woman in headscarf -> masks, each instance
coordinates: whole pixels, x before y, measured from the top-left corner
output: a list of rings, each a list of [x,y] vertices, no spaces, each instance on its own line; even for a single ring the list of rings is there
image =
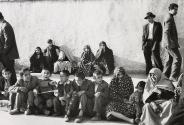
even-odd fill
[[[74,56],[69,51],[66,46],[65,47],[64,45],[60,47],[60,51],[58,59],[54,64],[54,73],[59,73],[60,71],[67,70],[68,70],[70,74],[74,68],[75,66],[76,68],[77,61],[76,61]]]
[[[143,95],[143,100],[145,103],[144,107],[143,108],[143,113],[142,113],[140,125],[148,125],[146,124],[153,125],[166,125],[171,116],[173,112],[174,103],[173,98],[174,100],[174,90],[175,88],[171,81],[164,76],[160,69],[156,68],[152,68],[154,69],[151,69],[148,75],[147,83],[146,83]]]
[[[135,109],[133,105],[133,104],[127,103],[128,99],[129,100],[130,95],[134,92],[134,88],[133,83],[131,77],[128,76],[123,67],[117,67],[114,72],[114,74],[113,78],[110,83],[109,90],[109,99],[110,101],[106,108],[106,118],[109,120],[113,120],[114,118],[118,118],[126,121],[132,123],[134,122],[135,114]]]
[[[107,47],[106,43],[103,41],[101,43],[100,41],[98,52],[97,50],[95,62],[97,65],[104,73],[105,74],[107,75],[112,73],[113,72],[115,67],[114,66],[114,60],[113,51]]]
[[[43,66],[44,68],[45,63],[43,53],[40,47],[36,47],[34,54],[30,57],[30,70],[34,73],[41,73]]]
[[[81,70],[85,75],[86,76],[91,76],[93,72],[92,69],[93,71],[93,67],[92,62],[94,61],[95,57],[92,51],[91,50],[90,46],[89,45],[85,45],[87,46],[84,46],[82,55],[81,56],[81,61],[79,65],[79,70]]]

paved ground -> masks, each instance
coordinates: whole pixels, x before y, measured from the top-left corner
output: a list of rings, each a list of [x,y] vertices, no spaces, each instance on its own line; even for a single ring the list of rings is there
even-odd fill
[[[30,115],[32,116],[26,116],[22,114],[20,115],[12,116],[7,113],[8,112],[0,111],[0,125],[4,124],[5,125],[52,125],[50,124],[55,125],[68,124],[72,125],[77,124],[72,122],[68,123],[65,123],[63,118],[61,117],[50,117],[40,116],[36,116]],[[90,125],[91,125],[95,123],[96,124],[100,125],[104,124],[111,125],[132,125],[127,123],[126,123],[122,121],[100,121],[96,122],[90,121],[85,121],[85,122],[81,124]],[[138,75],[132,74],[130,76],[132,77],[134,84],[135,86],[139,80],[145,80],[146,76],[142,75]],[[104,79],[108,82],[110,81],[111,77],[104,77]],[[53,74],[52,79],[58,80],[58,78],[55,74],[54,76]],[[40,75],[38,74],[33,74],[38,76]],[[70,78],[73,79],[73,77]],[[89,79],[91,79],[90,77]]]

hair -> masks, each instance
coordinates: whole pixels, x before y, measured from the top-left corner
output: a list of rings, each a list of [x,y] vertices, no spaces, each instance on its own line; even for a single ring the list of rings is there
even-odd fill
[[[146,82],[144,81],[139,81],[136,87],[137,88],[141,87],[142,88],[144,89]]]
[[[99,46],[104,45],[106,47],[107,47],[106,42],[102,41],[99,43]]]
[[[2,13],[0,11],[0,20],[4,19],[4,17]]]
[[[63,70],[59,73],[62,73],[66,75],[67,76],[71,75],[70,74],[68,70]]]
[[[2,71],[2,74],[6,72],[7,72],[11,73],[10,69],[6,68],[5,67]]]
[[[53,40],[52,39],[48,39],[47,43],[49,43],[49,44],[53,43]]]
[[[30,69],[27,67],[23,67],[25,68],[22,68],[19,74],[20,74],[24,75],[26,71],[29,71],[30,73]]]
[[[96,70],[92,73],[97,75],[100,76],[98,75],[103,75],[103,72],[100,70]]]
[[[173,10],[176,6],[178,9],[178,4],[174,3],[171,3],[169,6],[169,10]]]
[[[51,73],[49,69],[50,68],[45,67],[41,69],[43,70],[41,71],[45,70],[50,72]]]
[[[85,45],[83,49],[83,50],[88,49],[89,49],[90,53],[91,52],[91,48],[90,45]]]
[[[42,52],[42,50],[39,46],[35,48],[41,51],[39,52]]]
[[[77,77],[83,79],[85,79],[85,76],[83,72],[79,71],[80,72],[76,72],[75,75]]]

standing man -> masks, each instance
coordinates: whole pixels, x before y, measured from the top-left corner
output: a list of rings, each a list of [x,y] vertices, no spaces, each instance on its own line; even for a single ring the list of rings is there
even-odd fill
[[[181,55],[178,48],[180,47],[178,41],[178,36],[176,26],[174,19],[174,17],[177,13],[178,9],[178,5],[174,3],[171,3],[169,7],[169,14],[166,15],[164,22],[164,46],[166,49],[167,54],[168,52],[168,57],[164,65],[164,69],[163,73],[171,80],[173,81],[177,81],[178,78],[180,73],[181,63],[182,60]]]
[[[156,68],[160,68],[158,69],[163,70],[163,67],[162,62],[160,56],[160,43],[162,39],[162,26],[160,22],[158,22],[154,21],[155,16],[152,12],[148,12],[145,18],[143,19],[147,19],[148,23],[143,27],[143,31],[142,42],[143,40],[142,47],[145,59],[146,65],[146,74],[148,74],[150,69],[154,66],[152,66],[151,56],[152,54]]]
[[[14,59],[18,59],[19,57],[18,51],[16,43],[14,31],[12,27],[4,18],[1,12],[0,13],[0,60],[4,66],[4,67],[9,69],[11,71],[12,75],[12,79],[13,85],[17,80],[16,75],[14,67]]]

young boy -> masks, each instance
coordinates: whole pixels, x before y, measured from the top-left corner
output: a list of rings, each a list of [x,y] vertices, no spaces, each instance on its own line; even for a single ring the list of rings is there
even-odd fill
[[[2,76],[0,78],[0,100],[8,100],[9,98],[9,87],[13,85],[14,85],[14,84],[11,79],[11,71],[8,69],[6,68],[2,70]]]
[[[66,113],[66,117],[65,115],[66,120],[65,120],[66,122],[70,121],[70,118],[74,116],[78,115],[74,122],[79,123],[83,121],[84,113],[87,114],[91,115],[92,113],[93,106],[94,90],[94,84],[89,80],[85,79],[85,76],[83,72],[77,72],[75,75],[75,79],[72,84],[73,84],[73,91],[72,95],[67,112]]]
[[[38,85],[34,90],[34,92],[33,90],[35,96],[34,103],[36,107],[37,111],[36,109],[36,114],[40,114],[51,115],[52,111],[53,103],[54,94],[54,90],[56,82],[55,82],[50,79],[51,75],[50,71],[49,70],[49,69],[44,68],[41,73],[42,75],[42,79],[39,80],[39,84]]]
[[[143,101],[142,97],[144,90],[145,84],[147,84],[143,81],[142,81],[138,82],[138,83],[136,87],[137,90],[133,93],[132,94],[129,99],[129,102],[134,104],[136,111],[136,115],[135,122],[138,123],[139,123],[141,115],[142,115],[142,109],[144,104]]]
[[[103,73],[99,70],[96,70],[95,72],[94,70],[93,77],[95,81],[94,84],[95,82],[95,93],[94,106],[93,111],[95,112],[95,116],[90,120],[96,121],[101,120],[101,116],[104,114],[105,114],[105,108],[104,108],[108,102],[108,92],[109,94],[108,90],[109,91],[108,87],[108,83],[103,80],[103,75],[102,77]]]
[[[69,74],[70,74],[68,70],[64,70],[60,72],[60,80],[57,85],[58,95],[53,99],[54,109],[54,113],[56,114],[52,114],[55,116],[64,115],[68,108],[69,102],[71,98],[73,91],[72,83],[69,79]]]
[[[9,88],[10,96],[10,105],[11,109],[9,113],[12,115],[16,114],[21,113],[21,109],[27,108],[25,109],[28,109],[24,112],[27,116],[28,115],[32,113],[33,113],[34,108],[33,110],[34,104],[33,102],[34,98],[33,90],[38,84],[38,78],[34,76],[31,76],[29,68],[23,68],[21,71],[23,75],[23,79],[20,79],[16,82],[17,83]]]

